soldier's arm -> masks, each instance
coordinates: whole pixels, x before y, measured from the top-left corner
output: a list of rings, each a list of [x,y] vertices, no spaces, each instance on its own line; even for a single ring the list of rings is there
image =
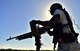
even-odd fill
[[[56,14],[58,15],[54,15],[50,20],[50,26],[53,28],[59,23],[60,19],[60,15]],[[51,37],[53,35],[53,31],[48,30],[47,32]]]
[[[61,15],[57,14],[55,15],[48,21],[39,21],[39,25],[40,24],[44,26],[49,28],[50,27],[54,28],[59,22],[60,20],[60,16]]]

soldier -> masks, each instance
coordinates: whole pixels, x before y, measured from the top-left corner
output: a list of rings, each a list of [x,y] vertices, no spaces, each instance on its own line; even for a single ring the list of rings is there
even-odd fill
[[[53,36],[54,49],[55,51],[55,46],[58,42],[58,51],[78,51],[77,44],[78,46],[77,36],[78,38],[78,33],[77,33],[74,31],[72,22],[70,17],[67,11],[63,8],[62,9],[62,5],[58,3],[55,3],[51,5],[50,10],[49,9],[51,16],[52,14],[52,18],[48,21],[33,20],[30,22],[31,32],[25,34],[15,37],[8,39],[7,38],[7,42],[8,40],[16,38],[16,39],[21,40],[27,38],[31,38],[33,35],[35,38],[36,43],[34,44],[38,47],[36,48],[37,50],[35,51],[40,51],[41,44],[40,40],[41,38],[41,34],[46,32],[51,36]],[[40,28],[36,25],[41,25],[44,27]],[[49,30],[52,29],[53,29],[53,31]]]

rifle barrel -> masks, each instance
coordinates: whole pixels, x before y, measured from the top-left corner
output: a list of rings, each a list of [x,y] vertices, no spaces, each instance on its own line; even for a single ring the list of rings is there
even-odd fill
[[[15,37],[10,37],[10,38],[5,41],[7,41],[17,38]]]

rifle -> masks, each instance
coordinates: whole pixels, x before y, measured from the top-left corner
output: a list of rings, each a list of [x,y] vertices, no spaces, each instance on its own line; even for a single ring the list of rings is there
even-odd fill
[[[32,32],[28,32],[30,33],[26,33],[18,36],[12,37],[11,36],[7,39],[5,40],[8,41],[13,39],[20,40],[28,38],[32,38]]]
[[[34,32],[28,32],[30,33],[26,33],[18,36],[12,37],[11,36],[7,39],[5,40],[8,41],[14,39],[18,40],[22,40],[28,38],[32,38],[32,36],[36,36],[32,33]],[[46,32],[46,31],[45,27],[42,27],[38,29],[38,33],[40,33],[38,35],[40,36],[42,34]]]

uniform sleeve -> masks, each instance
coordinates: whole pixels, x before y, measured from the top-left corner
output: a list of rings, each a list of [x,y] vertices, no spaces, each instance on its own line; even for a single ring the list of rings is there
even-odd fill
[[[59,23],[60,19],[60,15],[58,14],[54,15],[50,20],[50,24],[52,28],[53,27],[57,25]]]

